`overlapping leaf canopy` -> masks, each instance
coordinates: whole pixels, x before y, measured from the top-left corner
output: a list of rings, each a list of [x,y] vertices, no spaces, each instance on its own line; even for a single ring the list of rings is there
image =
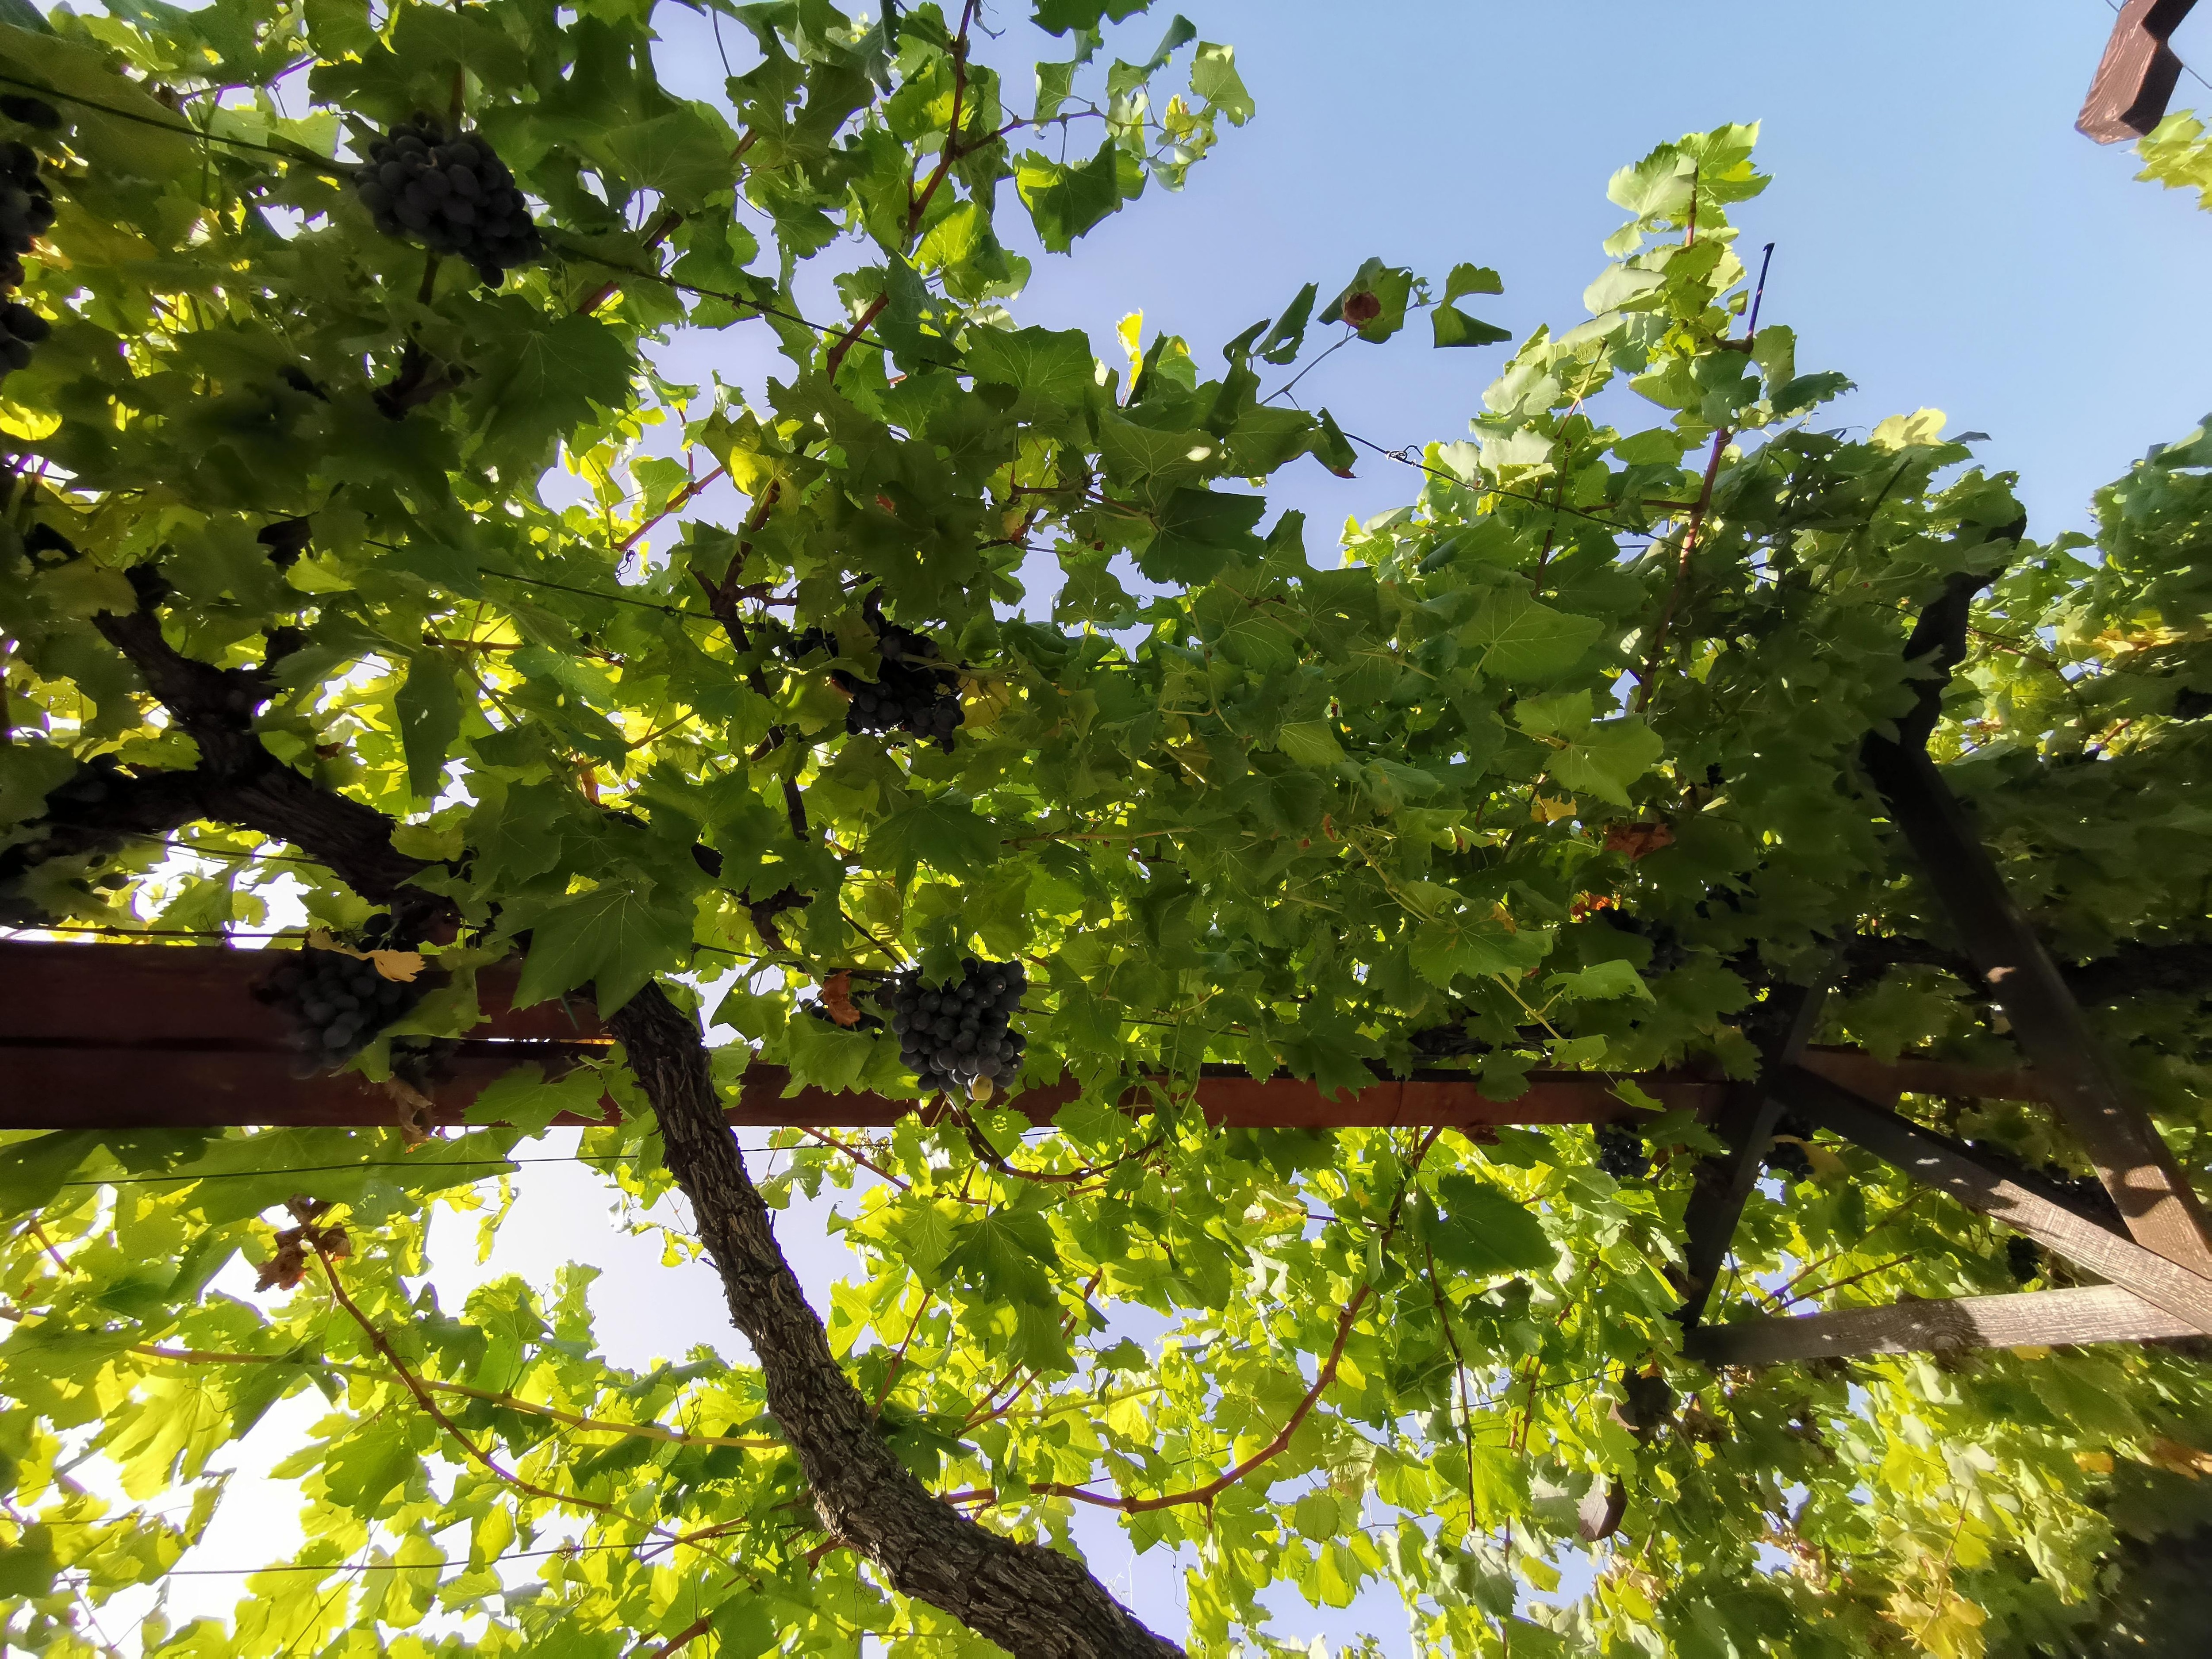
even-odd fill
[[[1177,18],[1142,61],[1101,60],[1101,31],[1143,0],[1044,0],[1072,54],[1014,87],[977,59],[975,7],[715,6],[737,71],[721,103],[674,97],[652,70],[653,6],[217,2],[0,27],[0,76],[60,110],[62,130],[30,129],[60,210],[21,293],[55,329],[0,398],[15,471],[0,543],[9,740],[0,749],[0,903],[9,921],[210,931],[263,923],[275,890],[343,937],[388,901],[215,809],[121,827],[69,800],[88,771],[137,791],[213,764],[112,625],[146,612],[184,659],[266,673],[251,732],[295,777],[386,815],[457,923],[405,1037],[467,1030],[476,969],[522,951],[525,999],[712,984],[723,1084],[757,1056],[822,1086],[915,1094],[892,1039],[820,1012],[817,988],[981,955],[1028,963],[1030,1078],[1084,1085],[1048,1128],[993,1102],[839,1147],[794,1135],[770,1197],[836,1184],[864,1273],[823,1310],[833,1346],[907,1464],[988,1526],[1056,1540],[1102,1504],[1145,1552],[1184,1545],[1193,1650],[1276,1642],[1260,1592],[1288,1582],[1318,1605],[1395,1589],[1425,1652],[1729,1654],[2053,1650],[2098,1620],[2099,1563],[2150,1484],[2203,1471],[2212,1415],[2201,1364],[2156,1350],[1880,1361],[1714,1377],[1679,1359],[1670,1266],[1700,1130],[1667,1121],[1648,1182],[1599,1174],[1585,1133],[1213,1132],[1186,1086],[1209,1060],[1350,1086],[1420,1064],[1469,1066],[1502,1099],[1539,1063],[1622,1073],[1700,1058],[1741,1074],[1764,996],[1840,960],[1828,1039],[2009,1063],[2012,1050],[1854,768],[1859,739],[1911,703],[1911,620],[1953,574],[1997,571],[1945,711],[1942,757],[2185,1162],[2203,1165],[2212,436],[2190,433],[2100,495],[2098,539],[2022,538],[2018,502],[1928,410],[1848,437],[1821,422],[1844,378],[1797,364],[1787,325],[1749,319],[1733,210],[1764,187],[1742,126],[1667,143],[1611,182],[1626,219],[1577,323],[1514,347],[1464,438],[1408,456],[1409,502],[1330,541],[1266,496],[1284,468],[1387,464],[1263,378],[1350,333],[1397,351],[1421,308],[1439,348],[1502,339],[1464,307],[1499,279],[1470,263],[1434,283],[1376,260],[1254,301],[1238,340],[1101,342],[1022,325],[1002,207],[1057,252],[1253,112],[1231,54]],[[596,1353],[584,1269],[496,1282],[445,1307],[421,1256],[431,1207],[484,1208],[506,1157],[556,1112],[612,1093],[629,1119],[585,1140],[635,1206],[670,1184],[639,1087],[619,1064],[550,1083],[518,1073],[448,1139],[331,1131],[9,1138],[0,1375],[0,1640],[55,1656],[106,1650],[99,1610],[185,1559],[223,1493],[208,1463],[288,1394],[321,1389],[330,1410],[280,1473],[303,1483],[305,1547],[251,1579],[229,1624],[143,1622],[147,1654],[622,1653],[711,1638],[726,1653],[983,1650],[822,1534],[755,1369],[714,1354],[632,1375]],[[1753,1200],[1727,1302],[1741,1308],[2010,1288],[2003,1238],[1853,1152]],[[339,160],[417,109],[464,116],[541,203],[549,258],[497,289],[373,229]],[[951,752],[848,732],[832,671],[878,672],[868,601],[959,663],[965,722]],[[702,330],[771,336],[784,356],[763,398],[672,378]],[[335,1220],[349,1249],[252,1296],[210,1285]],[[1947,1108],[1956,1127],[2042,1163],[2073,1150],[2026,1111]],[[1560,1609],[1515,1599],[1588,1549],[1595,1580]],[[1583,1546],[1577,1506],[1620,1481],[1621,1531]],[[1655,1372],[1683,1400],[1662,1422],[1613,1409]],[[810,314],[814,259],[834,264],[843,315]],[[280,564],[260,532],[304,517],[308,552]],[[721,477],[745,499],[728,524],[690,506]]]

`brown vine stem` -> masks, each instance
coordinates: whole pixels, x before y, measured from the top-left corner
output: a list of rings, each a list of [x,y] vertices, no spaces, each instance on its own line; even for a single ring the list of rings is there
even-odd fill
[[[704,476],[690,481],[675,493],[661,508],[637,526],[617,545],[617,555],[628,554],[645,535],[672,514],[681,510],[700,494],[726,474],[726,465],[719,464]]]
[[[648,1659],[668,1659],[694,1640],[711,1632],[714,1615],[711,1613],[702,1615],[651,1652]]]
[[[852,347],[860,336],[887,307],[890,296],[887,291],[872,301],[849,329],[842,334],[830,349],[825,360],[825,377],[833,383]]]
[[[665,208],[648,226],[641,252],[649,252],[665,240],[682,222],[683,214]],[[609,277],[585,295],[575,305],[575,313],[586,315],[595,311],[621,289],[621,279],[619,276]],[[757,139],[757,134],[750,131],[743,136],[732,153],[732,162],[740,161]]]
[[[352,1317],[428,1414],[480,1465],[495,1477],[524,1492],[556,1504],[573,1505],[607,1516],[630,1518],[614,1505],[541,1486],[507,1469],[489,1454],[479,1449],[439,1406],[398,1355],[380,1329],[344,1291],[330,1254],[320,1241],[310,1235],[309,1240],[321,1265],[334,1300]]]
[[[925,1293],[910,1322],[908,1330],[893,1358],[885,1376],[872,1404],[872,1411],[878,1416],[905,1362],[910,1346],[919,1331],[921,1322],[933,1299],[934,1291],[925,1287]]]
[[[1037,1373],[1033,1370],[1002,1405],[992,1406],[1000,1390],[1021,1374],[1023,1368],[1018,1365],[995,1383],[962,1425],[963,1433],[985,1422],[1000,1420],[1011,1412],[1023,1393],[1036,1380]],[[1103,1279],[1105,1270],[1103,1265],[1094,1272],[1079,1293],[1079,1299],[1086,1308]],[[1063,1316],[1061,1330],[1063,1336],[1072,1332],[1077,1316],[1073,1310]]]
[[[1638,713],[1647,709],[1656,690],[1656,673],[1673,619],[1686,585],[1692,556],[1709,509],[1717,473],[1726,445],[1733,434],[1731,428],[1722,426],[1714,435],[1699,493],[1677,551],[1674,576],[1653,634],[1652,641],[1641,672],[1635,708]]]
[[[1789,1297],[1778,1305],[1786,1309],[1819,1295],[1831,1293],[1891,1268],[1911,1262],[1917,1258],[1914,1253],[1907,1253],[1826,1285],[1816,1286],[1800,1294]]]
[[[953,74],[953,97],[945,143],[936,167],[917,198],[909,182],[909,208],[905,231],[905,244],[911,246],[933,197],[961,154],[957,142],[963,106],[969,32],[978,0],[965,0],[951,50]]]
[[[1691,557],[1710,507],[1718,468],[1727,442],[1735,434],[1724,426],[1716,432],[1698,494],[1678,550],[1675,574],[1656,627],[1643,672],[1638,675],[1639,687],[1635,706],[1638,713],[1647,708],[1656,691],[1656,673],[1668,629],[1686,584]],[[1775,244],[1766,245],[1741,349],[1748,354],[1755,344],[1765,287]],[[1687,243],[1695,242],[1696,174],[1693,171],[1693,188]]]
[[[912,1191],[911,1183],[890,1172],[851,1145],[807,1125],[794,1125],[799,1132],[842,1154],[856,1164],[903,1191]]]
[[[513,1395],[461,1383],[417,1377],[420,1386],[437,1393],[459,1395],[490,1403],[518,1413],[542,1417],[581,1431],[644,1437],[677,1444],[780,1451],[785,1443],[774,1437],[699,1435],[659,1425],[611,1421],[521,1400]],[[298,1360],[284,1355],[172,1348],[142,1343],[125,1350],[131,1354],[171,1363],[205,1364],[298,1364],[303,1368],[374,1380],[384,1375],[372,1368],[328,1359]],[[26,1322],[31,1316],[21,1310],[0,1307],[0,1320]]]
[[[1057,1496],[1133,1515],[1189,1504],[1209,1504],[1212,1499],[1282,1453],[1334,1378],[1353,1325],[1372,1293],[1372,1285],[1362,1284],[1340,1316],[1332,1346],[1311,1385],[1274,1437],[1265,1446],[1205,1485],[1182,1492],[1139,1498],[1099,1493],[1078,1486],[1043,1482],[1030,1487],[1032,1493]],[[1417,1149],[1393,1200],[1379,1242],[1386,1250],[1400,1224],[1404,1199],[1415,1174],[1446,1126],[1431,1127]],[[982,1489],[957,1497],[995,1504],[995,1489]]]
[[[750,548],[750,538],[760,531],[781,495],[781,479],[772,479],[757,496],[743,525],[736,549],[719,586],[694,566],[690,571],[708,598],[710,608],[726,632],[734,652],[742,656],[750,653],[750,636],[737,608],[738,583]],[[797,841],[810,842],[811,836],[802,793],[794,777],[786,776],[781,784],[787,819]],[[769,728],[752,758],[763,757],[786,741],[787,729],[778,724]],[[757,664],[746,671],[749,687],[764,700],[771,697],[765,677]]]
[[[1437,1273],[1431,1248],[1424,1243],[1424,1255],[1431,1291],[1453,1359],[1461,1397],[1463,1431],[1467,1444],[1468,1516],[1467,1525],[1470,1536],[1475,1528],[1474,1433],[1467,1368]]]
[[[38,1221],[34,1219],[28,1224],[28,1231],[44,1251],[53,1261],[59,1271],[65,1275],[72,1271],[68,1261],[60,1253]]]

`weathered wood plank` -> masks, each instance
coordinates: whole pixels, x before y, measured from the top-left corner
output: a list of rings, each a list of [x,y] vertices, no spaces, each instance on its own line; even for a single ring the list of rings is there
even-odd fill
[[[1968,1206],[2026,1233],[2074,1262],[2122,1286],[2201,1332],[2212,1334],[2212,1280],[2051,1200],[1977,1161],[1956,1143],[1898,1116],[1801,1067],[1790,1067],[1772,1079],[1771,1091],[1793,1110],[1880,1155],[1921,1182],[1948,1193]]]
[[[2192,9],[2196,0],[2129,0],[2118,16],[2075,124],[2077,130],[2102,144],[2140,137],[2152,130],[2164,116],[2184,65],[2167,43],[2171,35]]]
[[[1798,1060],[1802,1066],[1866,1097],[1888,1105],[1904,1092],[1946,1097],[2049,1103],[2049,1090],[2034,1071],[2022,1067],[1985,1067],[1907,1054],[1888,1061],[1859,1049],[1822,1046],[1807,1047]]]
[[[1749,1366],[1784,1361],[1852,1358],[1875,1354],[2055,1346],[2196,1336],[2199,1328],[2146,1302],[2121,1285],[2100,1285],[1943,1300],[1917,1301],[1700,1327],[1686,1337],[1685,1352],[1710,1366]]]

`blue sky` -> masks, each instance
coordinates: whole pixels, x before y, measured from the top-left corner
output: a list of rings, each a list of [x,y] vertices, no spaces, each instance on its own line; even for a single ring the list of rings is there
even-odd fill
[[[1260,110],[1171,194],[1155,186],[1062,257],[1039,252],[1009,194],[1000,230],[1036,264],[1021,321],[1085,328],[1109,356],[1113,325],[1131,309],[1187,337],[1200,359],[1313,279],[1332,294],[1370,253],[1437,277],[1462,259],[1497,267],[1507,287],[1481,313],[1521,335],[1541,321],[1571,327],[1620,212],[1604,199],[1608,175],[1659,142],[1732,119],[1763,123],[1759,161],[1774,185],[1737,212],[1747,246],[1778,243],[1765,317],[1797,331],[1800,368],[1839,368],[1861,388],[1824,418],[1841,426],[1930,404],[1991,437],[1980,452],[1990,466],[2018,470],[2037,537],[2086,526],[2091,491],[2212,410],[2212,310],[2195,302],[2212,228],[2189,195],[2136,182],[2130,148],[2095,146],[2071,127],[2112,17],[2103,0],[1972,0],[1735,6],[1605,0],[1535,5],[1493,0],[1182,0],[1202,39],[1231,42]],[[1345,350],[1302,389],[1352,428],[1390,444],[1458,437],[1509,348],[1434,351],[1418,326],[1387,345]],[[1334,526],[1406,500],[1414,480],[1402,469],[1371,460],[1349,484],[1304,465],[1275,493],[1314,519],[1309,553],[1324,561]],[[1029,63],[1067,51],[1004,3],[984,14],[1000,34],[981,54],[1007,76],[1007,103],[1026,108]],[[720,67],[702,26],[672,27],[664,71],[711,97]],[[770,368],[768,341],[741,330],[684,354],[745,381]],[[1174,7],[1109,30],[1108,54],[1147,58]],[[2186,23],[2176,46],[2212,68],[2212,16]],[[2176,105],[2210,93],[2185,77]]]

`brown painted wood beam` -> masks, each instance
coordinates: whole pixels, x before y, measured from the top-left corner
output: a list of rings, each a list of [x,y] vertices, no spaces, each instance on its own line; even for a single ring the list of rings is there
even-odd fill
[[[400,1101],[355,1073],[295,1078],[287,1052],[161,1046],[95,1048],[0,1044],[0,1129],[125,1129],[241,1127],[385,1127],[398,1121]],[[1589,1072],[1534,1072],[1522,1095],[1504,1102],[1486,1097],[1468,1074],[1378,1081],[1366,1089],[1327,1096],[1315,1083],[1286,1078],[1254,1079],[1236,1067],[1211,1067],[1193,1085],[1197,1103],[1209,1121],[1221,1127],[1318,1129],[1441,1125],[1472,1131],[1506,1126],[1633,1121],[1644,1115],[1613,1092],[1613,1079]],[[879,1128],[930,1109],[915,1097],[792,1087],[785,1067],[756,1062],[726,1112],[732,1126]],[[520,1064],[537,1062],[555,1075],[577,1064],[605,1058],[605,1048],[583,1042],[465,1041],[439,1061],[442,1074],[426,1089],[436,1124],[458,1125],[482,1089]],[[1710,1118],[1728,1086],[1693,1074],[1661,1073],[1635,1079],[1665,1106]],[[1023,1091],[1008,1103],[1036,1123],[1048,1122],[1081,1092],[1072,1080]],[[563,1114],[559,1123],[615,1121],[611,1101],[596,1118]]]
[[[292,1078],[287,1021],[252,994],[275,961],[269,951],[219,947],[0,941],[0,1129],[377,1126],[395,1122],[399,1103],[353,1073]],[[1632,1122],[1639,1117],[1601,1073],[1535,1070],[1517,1099],[1491,1101],[1465,1072],[1431,1072],[1327,1098],[1313,1083],[1286,1078],[1254,1079],[1236,1066],[1211,1066],[1195,1084],[1198,1103],[1212,1121],[1228,1127],[1329,1128],[1444,1124],[1469,1130],[1520,1124]],[[444,1074],[428,1088],[437,1122],[458,1124],[483,1087],[516,1065],[534,1061],[554,1072],[605,1058],[611,1041],[587,999],[512,1008],[517,969],[511,962],[481,969],[476,979],[483,1022],[441,1062]],[[1887,1062],[1850,1048],[1805,1049],[1807,1067],[1885,1100],[1904,1091],[2035,1100],[2045,1092],[2033,1073],[1907,1056]],[[727,1114],[744,1127],[884,1127],[922,1108],[913,1097],[789,1089],[782,1067],[755,1064]],[[1633,1079],[1667,1107],[1712,1119],[1730,1085],[1709,1073],[1678,1070]],[[1065,1083],[1030,1090],[1011,1103],[1042,1123],[1077,1097],[1074,1085]]]
[[[2200,1334],[2197,1325],[2167,1313],[2116,1284],[1840,1310],[1792,1317],[1775,1317],[1699,1327],[1686,1338],[1685,1352],[1709,1366],[1750,1366],[1779,1362],[1858,1358],[1875,1354],[1958,1351],[2191,1338]]]
[[[2150,131],[2164,116],[2184,65],[2169,45],[2171,35],[2193,8],[2196,0],[2128,0],[2118,16],[2075,125],[2078,130],[2101,144],[2141,137]]]

